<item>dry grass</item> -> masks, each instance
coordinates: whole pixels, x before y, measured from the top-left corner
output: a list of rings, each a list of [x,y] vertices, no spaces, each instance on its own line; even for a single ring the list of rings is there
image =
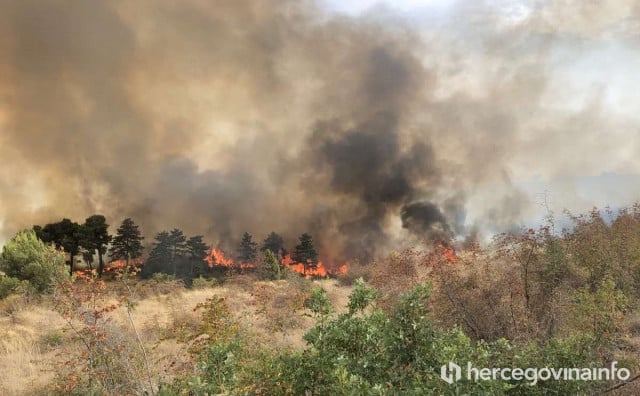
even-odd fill
[[[194,311],[195,306],[214,296],[224,297],[230,309],[250,339],[262,346],[278,348],[300,348],[304,346],[303,336],[313,324],[312,320],[304,314],[303,301],[313,286],[320,286],[326,289],[331,300],[337,308],[345,306],[351,288],[338,285],[336,280],[309,281],[294,275],[286,280],[274,281],[259,281],[248,275],[236,275],[222,286],[188,290],[176,282],[161,283],[153,281],[136,282],[132,318],[136,329],[139,333],[149,356],[154,382],[169,382],[177,375],[190,372],[194,366],[187,351],[188,346],[180,336],[196,330],[200,322],[200,312]],[[60,363],[80,354],[82,350],[81,344],[67,328],[66,322],[54,309],[49,299],[33,302],[21,296],[13,296],[0,302],[0,358],[0,395],[23,395],[44,394],[55,379],[56,368]],[[121,307],[110,314],[110,328],[120,336],[133,340],[134,333],[125,308]],[[107,302],[115,302],[124,289],[118,282],[108,282]],[[132,342],[131,347],[138,347]]]
[[[22,395],[33,394],[36,389],[40,389],[47,385],[54,377],[54,373],[56,353],[50,344],[59,337],[62,343],[64,322],[53,310],[40,306],[30,306],[24,305],[19,308],[13,306],[9,315],[5,309],[0,317],[0,368],[0,393],[8,395]],[[10,304],[16,304],[15,300]],[[51,333],[57,336],[51,337]]]

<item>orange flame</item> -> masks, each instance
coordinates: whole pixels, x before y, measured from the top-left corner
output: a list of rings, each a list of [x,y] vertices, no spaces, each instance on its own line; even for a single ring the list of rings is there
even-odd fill
[[[308,267],[305,271],[305,267],[302,263],[298,263],[293,260],[290,255],[285,255],[282,259],[281,264],[293,271],[306,276],[311,277],[313,276],[324,277],[331,275],[345,275],[348,271],[348,266],[346,263],[340,266],[335,270],[328,269],[322,262],[318,262],[314,268]],[[221,250],[214,248],[205,259],[210,267],[217,266],[231,267],[238,264],[231,258],[227,258]],[[254,263],[240,263],[239,268],[255,268]]]
[[[205,259],[210,267],[217,265],[229,267],[233,265],[233,259],[225,257],[223,251],[213,248],[210,253]]]
[[[248,268],[253,268],[255,267],[253,263],[244,263],[236,264],[232,258],[227,258],[221,250],[213,248],[210,253],[205,259],[207,262],[209,267],[217,266],[232,267],[237,265],[238,267],[243,269]]]
[[[454,249],[447,247],[443,247],[443,256],[449,263],[453,264],[457,263],[458,259],[458,258]]]
[[[335,270],[330,269],[325,266],[320,260],[315,267],[308,267],[305,271],[305,267],[303,263],[298,263],[293,260],[290,255],[286,255],[282,260],[282,264],[291,270],[309,277],[316,276],[321,277],[325,277],[331,275],[333,276],[346,274],[348,271],[348,264],[344,264],[340,266]]]
[[[338,267],[336,271],[335,271],[337,275],[344,275],[348,273],[348,264],[344,264]]]
[[[291,254],[288,254],[284,256],[282,260],[282,264],[286,266],[290,266],[293,264],[295,264],[293,260],[290,255]]]
[[[129,261],[123,259],[119,260],[114,260],[108,263],[104,270],[109,271],[126,268],[127,266],[134,267],[139,267],[143,265],[144,261],[142,258],[138,258],[134,259],[129,259]]]

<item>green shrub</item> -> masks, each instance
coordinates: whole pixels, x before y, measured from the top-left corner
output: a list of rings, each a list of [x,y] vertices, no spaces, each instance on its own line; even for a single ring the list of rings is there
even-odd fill
[[[18,293],[22,287],[26,286],[24,282],[16,278],[7,276],[0,276],[0,299],[3,299],[7,297],[12,294]]]
[[[268,249],[264,253],[264,259],[262,260],[263,264],[263,268],[264,276],[268,279],[272,280],[276,280],[283,279],[284,275],[284,269],[275,254]]]
[[[65,255],[44,244],[41,240],[39,240],[33,230],[26,230],[18,233],[4,246],[0,259],[0,268],[7,276],[22,280],[28,281],[30,286],[38,292],[45,292],[50,290],[53,283],[58,280],[63,279],[67,276],[65,261]]]
[[[592,291],[589,286],[579,289],[575,292],[575,309],[573,315],[574,326],[592,335],[597,346],[601,346],[606,347],[611,345],[620,331],[624,312],[629,308],[629,300],[621,290],[617,289],[615,283],[611,277],[607,277],[601,281],[596,290]]]
[[[593,392],[599,384],[585,381],[542,381],[531,387],[526,379],[518,381],[489,380],[478,382],[464,378],[450,385],[440,378],[440,367],[452,361],[463,367],[468,362],[479,368],[528,367],[604,367],[604,363],[594,348],[593,337],[577,335],[563,339],[552,338],[542,343],[513,344],[503,338],[494,342],[474,341],[457,328],[442,331],[433,325],[427,307],[430,290],[429,285],[419,285],[403,295],[389,312],[371,306],[378,292],[358,280],[350,297],[347,313],[337,314],[322,288],[314,289],[305,303],[316,319],[315,325],[304,337],[308,345],[304,350],[275,352],[246,347],[235,330],[229,333],[228,310],[221,300],[208,302],[207,321],[218,325],[210,326],[204,335],[215,329],[218,336],[207,336],[209,344],[201,353],[200,374],[179,390],[199,394],[332,395],[454,395],[467,394],[516,395],[577,394]]]
[[[54,330],[47,333],[41,335],[39,342],[43,347],[48,348],[53,347],[57,347],[63,344],[65,339],[64,334],[58,330]]]
[[[151,279],[156,282],[160,283],[165,282],[170,282],[175,281],[176,277],[176,276],[172,274],[168,274],[160,272],[157,272],[152,274]]]
[[[191,287],[194,289],[201,289],[210,288],[214,287],[218,285],[218,281],[214,278],[204,278],[201,276],[197,278],[193,278]]]
[[[304,305],[315,315],[322,317],[327,315],[333,312],[333,308],[325,290],[321,288],[316,288],[311,291],[310,298],[306,299]]]

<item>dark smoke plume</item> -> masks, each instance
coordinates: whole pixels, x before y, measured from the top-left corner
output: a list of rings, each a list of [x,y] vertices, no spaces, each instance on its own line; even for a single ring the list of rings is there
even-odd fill
[[[451,232],[446,219],[438,207],[431,203],[425,202],[415,202],[402,208],[401,216],[403,227],[418,233],[420,232],[430,236],[432,238],[439,238],[446,241],[452,237]]]

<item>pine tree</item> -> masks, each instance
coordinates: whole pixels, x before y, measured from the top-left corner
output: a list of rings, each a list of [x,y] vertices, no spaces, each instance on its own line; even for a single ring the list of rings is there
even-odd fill
[[[157,259],[161,259],[169,261],[171,257],[171,246],[169,234],[167,231],[162,231],[156,235],[154,244],[149,256],[149,258]]]
[[[162,231],[155,236],[154,243],[144,267],[142,274],[145,276],[149,276],[157,272],[169,273],[165,269],[171,262],[172,250],[169,233],[166,231]]]
[[[44,228],[36,225],[33,228],[37,237],[45,243],[53,243],[57,249],[63,249],[65,253],[69,254],[69,259],[68,263],[70,267],[70,273],[73,273],[74,258],[80,253],[82,238],[83,240],[83,226],[66,218],[65,218],[59,222],[47,224]]]
[[[186,246],[189,258],[195,260],[204,260],[208,254],[210,248],[207,244],[203,242],[203,235],[198,235],[189,238],[186,243]]]
[[[171,259],[170,259],[173,269],[173,276],[177,275],[177,271],[178,267],[177,263],[187,256],[187,250],[186,237],[180,229],[174,228],[169,235],[169,241],[171,248]]]
[[[240,263],[248,263],[252,262],[255,258],[257,253],[257,243],[253,242],[251,234],[245,232],[238,248],[238,254],[237,258]]]
[[[203,236],[198,235],[192,237],[187,240],[186,245],[188,253],[188,257],[190,262],[190,275],[194,277],[194,268],[198,274],[196,275],[201,275],[204,271],[205,266],[204,265],[205,259],[209,252],[210,248],[207,244],[203,242]]]
[[[183,257],[187,255],[187,249],[186,238],[182,230],[175,228],[169,232],[169,242],[171,246],[172,250],[172,257]]]
[[[131,218],[126,218],[122,223],[118,229],[116,235],[112,240],[111,259],[116,260],[125,260],[128,268],[131,259],[135,259],[141,257],[143,251],[142,240],[144,239],[138,227]]]
[[[108,234],[108,225],[104,216],[102,215],[93,215],[86,219],[83,226],[82,239],[82,246],[93,251],[97,251],[99,262],[98,273],[101,277],[104,270],[104,266],[103,255],[106,253],[108,245],[113,237]]]
[[[263,244],[260,250],[264,252],[269,249],[273,254],[283,256],[286,254],[284,247],[284,242],[282,237],[278,234],[272,231],[263,242]]]
[[[168,274],[186,276],[189,269],[181,264],[187,264],[189,259],[190,251],[185,234],[179,229],[175,228],[169,232],[163,231],[156,235],[154,244],[142,274],[147,276],[156,272],[160,272]]]
[[[305,233],[299,237],[300,244],[296,245],[293,256],[294,261],[298,262],[303,264],[304,268],[304,272],[306,275],[307,270],[310,269],[316,268],[318,262],[317,257],[317,253],[313,244],[312,238],[309,234]]]

